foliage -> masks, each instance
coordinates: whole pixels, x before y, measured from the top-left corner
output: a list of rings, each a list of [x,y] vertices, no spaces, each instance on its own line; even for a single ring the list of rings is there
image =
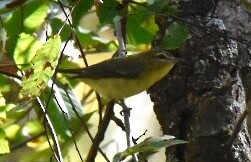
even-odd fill
[[[46,86],[50,78],[52,78],[53,74],[53,68],[54,70],[57,64],[58,58],[58,57],[60,50],[61,41],[59,36],[57,34],[54,38],[50,39],[45,43],[43,45],[40,49],[38,49],[35,55],[30,61],[30,65],[26,71],[28,76],[23,77],[21,88],[22,86],[21,92],[22,96],[30,95],[31,96],[38,96],[40,93]]]
[[[81,104],[80,100],[73,91],[80,83],[76,80],[67,79],[66,75],[55,73],[58,67],[65,67],[70,68],[81,67],[83,66],[69,61],[69,57],[73,56],[73,49],[82,53],[114,52],[118,47],[117,40],[108,32],[108,37],[102,33],[104,29],[114,30],[114,21],[127,17],[126,22],[123,27],[127,38],[127,44],[128,50],[147,50],[158,34],[159,27],[155,22],[155,17],[159,15],[168,17],[178,11],[176,5],[171,1],[155,1],[151,5],[145,2],[131,3],[127,3],[117,0],[105,0],[101,1],[95,0],[64,0],[60,1],[50,0],[18,0],[16,1],[7,1],[0,6],[1,23],[0,30],[0,149],[0,154],[6,154],[0,160],[12,155],[12,151],[21,147],[25,144],[30,148],[37,151],[33,157],[28,157],[28,153],[18,158],[30,161],[34,160],[35,155],[39,155],[40,160],[48,159],[52,154],[48,142],[53,143],[58,140],[64,153],[63,157],[67,157],[67,150],[64,146],[70,147],[75,145],[74,143],[91,125],[88,120],[96,113],[96,110],[89,110]],[[163,44],[161,48],[168,49],[175,49],[180,47],[186,40],[188,36],[188,30],[185,25],[175,21],[168,29],[167,33],[163,40]],[[140,149],[156,152],[158,148],[167,146],[172,141],[172,144],[179,144],[184,142],[176,140],[172,140],[163,137],[159,138],[151,138],[133,147],[125,152],[115,155],[121,159],[133,153],[140,152]],[[98,24],[93,28],[86,28],[84,24],[91,24],[91,21],[86,18],[91,14],[93,20],[97,16]],[[71,50],[67,50],[64,45],[70,42],[74,42]],[[32,147],[29,145],[37,139],[36,145]],[[151,145],[155,142],[160,145],[152,148]],[[52,129],[56,131],[56,137],[53,136]],[[87,103],[86,98],[83,98],[83,103]]]
[[[147,155],[150,155],[157,152],[160,148],[165,147],[169,147],[173,145],[182,144],[186,143],[185,141],[174,139],[175,137],[165,135],[167,136],[157,137],[153,137],[145,139],[144,141],[122,152],[117,153],[114,157],[113,160],[113,162],[118,162],[125,159],[127,156],[132,155],[136,153],[140,153],[140,157],[143,159],[146,159]]]

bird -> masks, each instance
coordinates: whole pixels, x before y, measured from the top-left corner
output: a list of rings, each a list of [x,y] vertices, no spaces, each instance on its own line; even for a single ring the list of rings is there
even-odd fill
[[[87,84],[94,90],[100,94],[103,98],[110,99],[118,100],[132,96],[137,94],[149,88],[154,84],[166,76],[173,67],[179,60],[167,51],[161,50],[151,50],[149,51],[143,52],[119,58],[115,58],[109,59],[93,65],[84,68],[72,69],[58,69],[57,73],[58,72],[63,73],[68,73],[72,75],[71,79],[77,79]]]

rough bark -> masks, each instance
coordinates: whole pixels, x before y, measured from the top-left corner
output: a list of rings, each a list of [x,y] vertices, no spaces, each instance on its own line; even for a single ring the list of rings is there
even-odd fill
[[[226,37],[215,32],[207,32],[190,24],[189,27],[191,37],[184,46],[175,53],[185,60],[176,65],[170,74],[149,90],[152,100],[155,104],[154,109],[158,120],[161,125],[164,134],[174,135],[179,139],[187,140],[189,144],[176,146],[167,150],[166,152],[169,162],[171,157],[180,161],[191,162],[242,162],[251,161],[250,138],[247,131],[246,123],[243,123],[242,128],[231,147],[226,145],[238,119],[246,107],[246,101],[250,100],[251,84],[251,53],[250,46],[245,45],[240,42]],[[215,8],[209,11],[215,11],[214,15],[207,10],[207,14],[196,16],[182,18],[197,24],[203,25],[223,31],[226,30],[228,34],[238,38],[241,37],[251,42],[251,18],[241,5],[237,0],[229,1],[225,0],[221,0]],[[211,15],[210,17],[204,15]]]

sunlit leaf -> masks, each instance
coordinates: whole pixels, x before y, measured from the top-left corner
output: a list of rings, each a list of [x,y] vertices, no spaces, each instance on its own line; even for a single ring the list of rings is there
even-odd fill
[[[156,0],[158,1],[154,1],[154,3],[143,8],[140,6],[136,6],[138,5],[131,7],[134,8],[130,10],[129,9],[130,13],[127,20],[127,29],[128,43],[131,44],[137,45],[142,44],[150,44],[150,43],[156,36],[157,30],[158,32],[158,27],[155,22],[155,15],[161,14],[167,16],[174,13],[178,11],[176,8],[176,6],[172,4],[170,0]]]
[[[166,35],[164,38],[163,43],[163,47],[166,49],[175,49],[179,47],[183,44],[184,44],[187,39],[188,39],[189,33],[188,29],[184,24],[176,23],[176,22],[174,23],[168,27]]]
[[[2,94],[0,90],[0,125],[4,123],[6,119],[6,114],[5,109],[6,111],[5,107],[6,103],[5,105],[5,99]]]
[[[128,43],[131,44],[137,44],[135,45],[142,44],[147,44],[151,42],[155,36],[158,29],[158,28],[154,21],[154,17],[149,14],[146,12],[142,12],[136,15],[133,15],[129,17],[128,18],[127,28],[128,30],[127,34],[128,38]]]
[[[11,152],[10,151],[9,144],[8,140],[4,139],[1,139],[0,137],[0,154],[3,154]]]
[[[152,137],[148,138],[142,142],[129,148],[122,152],[117,153],[114,157],[113,160],[113,162],[119,162],[127,157],[127,156],[132,155],[136,153],[147,154],[148,156],[150,152],[151,154],[155,153],[161,148],[165,147],[169,147],[173,145],[182,144],[188,143],[187,142],[182,140],[174,139],[176,137],[171,136],[163,135],[165,136],[157,137]]]
[[[36,135],[40,133],[43,128],[42,128],[41,124],[34,122],[36,120],[32,120],[29,122],[24,126],[16,124],[12,124],[5,128],[4,129],[5,135],[6,133],[6,137],[13,145],[14,143],[14,146],[24,142],[26,139],[27,141],[27,137],[31,137],[32,135]],[[36,127],[37,125],[37,129]]]
[[[10,152],[9,143],[7,139],[6,138],[5,133],[0,127],[0,154],[10,153],[8,152]]]
[[[19,103],[18,105],[10,104],[6,105],[8,106],[7,109],[10,110],[6,112],[7,117],[8,121],[8,123],[11,123],[9,124],[16,122],[16,121],[26,117],[27,112],[27,108],[29,111],[29,109],[34,108],[34,104],[30,103],[29,104],[25,104]]]
[[[13,140],[17,138],[20,138],[18,137],[17,136],[17,135],[20,131],[21,130],[21,126],[17,124],[13,124],[9,126],[4,129],[5,134],[6,132],[6,137]]]
[[[31,135],[29,136],[33,135],[36,135],[40,133],[44,130],[44,128],[41,122],[42,121],[37,120],[39,119],[34,119],[32,120],[31,120],[25,124],[26,125],[22,128],[23,132],[25,132],[26,135]]]
[[[35,57],[31,60],[31,66],[27,72],[25,73],[27,74],[22,81],[22,86],[21,95],[24,96],[28,96],[26,95],[33,96],[38,96],[42,90],[46,87],[48,81],[53,75],[53,73],[58,61],[58,57],[60,52],[61,41],[59,36],[57,34],[55,37],[50,39],[45,43],[43,45],[36,53]]]
[[[0,125],[5,123],[6,117],[6,112],[1,110],[0,115]],[[0,109],[3,109],[3,107],[0,107]]]
[[[14,54],[14,58],[15,62],[21,70],[25,69],[25,65],[23,64],[28,64],[32,61],[31,60],[35,55],[38,49],[41,48],[42,44],[41,42],[37,40],[34,36],[28,35],[30,34],[21,33],[19,38],[18,39],[15,49]]]
[[[7,38],[8,36],[6,47],[7,52],[12,56],[19,34],[23,32],[29,34],[30,34],[38,30],[38,29],[43,23],[48,13],[47,12],[49,8],[49,4],[47,0],[43,1],[44,0],[32,0],[22,5],[22,7],[16,8],[14,12],[4,21],[4,27],[7,32]]]
[[[0,107],[6,106],[5,105],[5,100],[0,90]],[[1,110],[0,109],[0,111],[1,111]]]

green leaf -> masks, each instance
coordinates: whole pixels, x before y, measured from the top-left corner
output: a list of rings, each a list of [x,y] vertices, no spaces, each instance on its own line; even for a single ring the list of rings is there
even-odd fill
[[[11,78],[3,74],[0,74],[0,90],[2,93],[6,92],[11,92],[9,91],[14,90],[18,88],[19,86],[20,85]]]
[[[40,93],[47,85],[48,80],[53,76],[53,73],[58,61],[58,57],[60,52],[61,41],[59,36],[57,35],[50,39],[45,43],[43,44],[42,48],[41,48],[37,51],[35,56],[31,61],[31,65],[29,69],[26,73],[27,76],[23,78],[21,86],[22,86],[21,95],[24,96],[38,96]]]
[[[92,116],[96,111],[92,111],[94,112],[91,112],[84,114],[82,118],[85,124],[86,123],[87,123]]]
[[[0,90],[0,107],[5,106],[6,105],[5,100],[5,99],[2,94]],[[1,109],[0,111],[1,113]]]
[[[16,9],[4,22],[4,27],[7,32],[7,38],[8,36],[6,47],[7,52],[12,55],[18,38],[19,34],[23,32],[26,33],[31,34],[39,29],[39,28],[43,23],[44,22],[47,15],[47,12],[49,8],[49,4],[47,0],[46,1],[40,0],[31,0],[21,6],[23,7],[16,8]]]
[[[112,23],[114,18],[119,15],[118,6],[119,8],[119,2],[116,0],[104,0],[103,3],[98,3],[96,6],[97,11],[97,15],[99,19],[99,22],[102,24],[108,23]]]
[[[55,35],[58,33],[62,26],[63,26],[63,27],[60,33],[60,36],[62,40],[63,41],[67,40],[67,37],[68,39],[71,33],[71,28],[68,24],[64,24],[61,19],[55,18],[54,18],[49,21],[52,23],[50,23],[52,30],[52,34]]]
[[[128,29],[127,35],[128,37],[128,43],[131,44],[137,44],[135,45],[142,44],[149,44],[154,38],[158,29],[158,28],[154,21],[154,17],[148,13],[146,12],[142,12],[135,15],[128,17],[127,29]]]
[[[127,31],[128,43],[137,45],[142,44],[150,44],[150,43],[154,38],[155,37],[158,30],[158,27],[156,23],[155,25],[155,21],[154,16],[159,14],[169,16],[167,15],[173,14],[173,13],[178,11],[176,8],[176,6],[172,4],[170,0],[157,0],[152,4],[144,8],[140,6],[132,6],[128,17],[127,26]]]
[[[25,134],[27,134],[31,136],[34,135],[36,135],[42,132],[43,130],[44,132],[44,128],[41,122],[37,119],[32,119],[34,120],[31,120],[25,124],[25,125],[22,129],[23,133],[25,130]]]
[[[142,142],[129,148],[122,152],[117,153],[114,157],[113,160],[113,162],[119,162],[127,157],[127,156],[132,155],[136,153],[139,153],[147,155],[155,153],[161,148],[164,147],[169,147],[173,145],[182,144],[188,143],[186,141],[174,139],[176,137],[171,136],[163,135],[165,136],[157,137],[152,137],[148,138]]]
[[[27,103],[23,104],[25,103],[20,103],[17,105],[11,104],[7,105],[9,106],[6,108],[10,110],[6,112],[8,123],[8,125],[15,123],[18,120],[20,120],[26,117],[27,113],[27,110],[29,110],[33,108],[34,108],[34,104],[32,104],[32,102],[28,104]]]
[[[79,23],[79,22],[84,15],[84,14],[88,12],[94,4],[94,0],[81,0],[81,2],[80,0],[74,9],[71,16],[72,17],[73,25],[73,26],[77,26]]]
[[[21,126],[17,124],[13,124],[9,126],[5,128],[4,127],[4,131],[5,133],[7,138],[15,142],[19,142],[23,140],[23,136],[21,132]]]
[[[8,140],[0,138],[0,154],[5,154],[10,152],[9,144]]]
[[[41,42],[37,40],[34,36],[28,35],[30,34],[21,33],[19,38],[18,39],[16,47],[14,51],[14,60],[16,64],[28,64],[32,61],[31,60],[35,55],[38,49],[41,48],[42,44]],[[25,66],[23,65],[18,65],[18,67],[22,70],[26,69],[25,68]]]
[[[77,30],[77,35],[79,39],[81,44],[87,48],[96,47],[100,45],[108,43],[109,42],[105,39],[103,39],[97,36],[93,33],[91,32],[87,32],[85,33],[79,30]]]
[[[0,124],[6,123],[5,122],[6,118],[6,111],[5,113],[6,109],[6,106],[5,99],[2,94],[0,90]]]
[[[46,162],[50,161],[50,156],[50,155],[54,153],[52,152],[51,148],[48,148],[44,149],[44,148],[37,151],[31,151],[27,152],[27,154],[22,155],[18,155],[18,160],[21,162]],[[51,158],[52,160],[51,161],[57,161]]]
[[[82,126],[82,122],[79,120],[78,115],[80,116],[84,122],[88,121],[92,115],[91,112],[89,115],[89,113],[84,115],[83,107],[82,106],[79,100],[71,89],[66,89],[66,93],[64,89],[64,88],[57,84],[58,85],[54,85],[54,89],[53,89],[55,97],[48,98],[51,91],[49,88],[44,91],[40,96],[41,100],[49,101],[48,113],[55,129],[57,134],[60,135],[61,138],[65,140],[69,140],[72,136],[69,129],[68,125],[70,125],[71,130],[76,134],[80,131]],[[63,115],[63,113],[66,117],[66,120]],[[78,114],[75,113],[74,108]]]
[[[5,132],[0,128],[0,154],[5,154],[10,152],[9,143],[9,142],[6,138]]]
[[[166,49],[174,49],[178,48],[183,44],[184,44],[186,40],[187,40],[189,35],[189,31],[187,27],[183,24],[178,23],[174,22],[173,24],[168,27],[166,35],[164,38],[163,43],[163,47]]]

